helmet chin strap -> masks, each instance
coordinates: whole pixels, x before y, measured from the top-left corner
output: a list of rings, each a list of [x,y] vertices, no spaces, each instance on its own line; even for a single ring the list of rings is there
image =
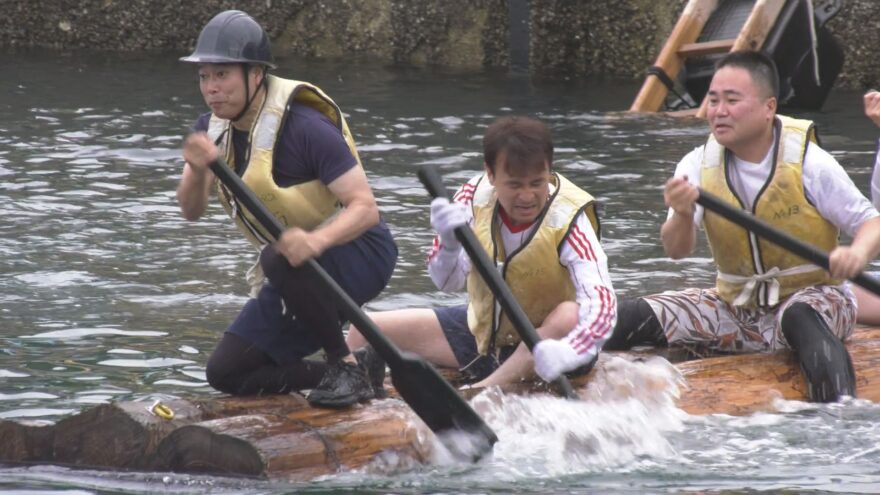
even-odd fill
[[[248,94],[246,103],[242,110],[233,118],[229,120],[234,123],[240,120],[246,113],[249,109],[253,101],[256,97],[259,91],[261,86],[267,86],[267,71],[264,67],[263,76],[260,83],[252,96],[250,95],[249,86],[249,64],[243,62],[242,66],[244,74],[245,93]]]

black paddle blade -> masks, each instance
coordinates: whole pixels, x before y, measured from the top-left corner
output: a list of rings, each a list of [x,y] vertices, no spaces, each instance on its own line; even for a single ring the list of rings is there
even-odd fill
[[[443,377],[425,360],[414,354],[402,352],[400,362],[390,363],[392,384],[401,396],[436,435],[446,448],[457,457],[475,461],[490,453],[494,444],[498,439],[494,432]],[[463,432],[466,436],[454,435],[456,431]]]

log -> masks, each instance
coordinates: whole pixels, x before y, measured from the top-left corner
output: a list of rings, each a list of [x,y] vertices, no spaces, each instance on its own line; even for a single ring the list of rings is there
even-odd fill
[[[755,354],[717,357],[680,363],[676,365],[686,379],[688,388],[683,393],[678,405],[688,413],[698,415],[719,413],[743,415],[761,411],[775,411],[773,402],[778,399],[805,401],[807,397],[807,386],[793,354],[787,350],[772,354]],[[856,373],[856,394],[858,398],[880,403],[880,328],[857,328],[847,345]]]
[[[661,355],[672,361],[683,379],[679,397],[676,402],[677,407],[692,415],[723,414],[739,415],[777,411],[777,400],[808,401],[807,385],[794,355],[788,350],[769,353],[727,355],[687,360],[681,349],[664,349],[644,352],[602,352],[596,367],[588,374],[570,379],[582,400],[591,400],[590,384],[609,380],[609,376],[600,376],[614,373],[613,359],[633,361]],[[880,403],[880,327],[857,327],[847,344],[856,374],[856,393],[859,398]],[[554,393],[547,385],[539,382],[523,383],[501,387],[505,393],[517,394]],[[469,389],[462,392],[470,398],[480,393],[480,389]],[[656,384],[656,390],[662,389],[663,384]]]
[[[52,427],[26,422],[6,421],[0,421],[0,462],[37,462],[46,458],[51,451],[51,439]]]
[[[8,420],[0,421],[0,463],[43,463],[102,469],[119,469],[218,474],[298,481],[338,472],[383,465],[392,458],[407,465],[427,462],[435,454],[432,432],[389,390],[393,397],[343,410],[311,409],[303,397],[297,394],[243,398],[221,397],[190,401],[176,400],[166,402],[176,415],[166,420],[147,411],[148,402],[119,402],[97,406],[48,426]],[[776,410],[777,399],[806,400],[806,385],[791,352],[713,357],[677,363],[675,369],[685,381],[677,405],[690,414],[742,414]],[[636,382],[611,378],[622,369],[619,363],[658,358],[655,353],[603,353],[596,367],[589,374],[571,379],[581,398],[590,401],[592,395],[650,394],[669,385],[665,377],[652,377]],[[880,328],[859,327],[847,345],[856,370],[858,398],[880,402]],[[524,394],[540,392],[553,395],[546,385],[524,383],[502,388],[507,393]],[[461,391],[468,398],[481,392],[479,388]]]
[[[163,403],[174,411],[174,418],[169,420],[150,414],[147,402],[119,402],[97,406],[52,425],[35,425],[13,421],[0,421],[0,463],[44,463],[84,468],[187,472],[292,480],[308,480],[318,476],[361,468],[392,453],[406,462],[425,463],[432,453],[431,433],[401,400],[391,399],[343,410],[311,408],[300,394],[243,398],[231,397],[197,401],[175,400]]]
[[[189,421],[189,416],[200,414],[184,401],[174,401],[174,408],[179,411],[173,424],[151,414],[145,409],[149,404],[142,402],[123,402],[100,405],[64,419],[53,425],[43,425],[10,421],[0,421],[0,461],[26,463],[44,462],[81,467],[143,468],[145,456],[149,456],[161,439],[182,423]]]
[[[251,476],[287,480],[307,480],[315,477],[364,467],[378,456],[393,453],[423,464],[431,454],[431,444],[423,440],[429,430],[419,427],[417,417],[399,400],[374,401],[369,407],[360,406],[342,411],[304,407],[283,414],[263,413],[224,417],[178,428],[164,439],[158,449],[154,468],[180,472]],[[249,399],[234,399],[237,404],[245,404]],[[281,402],[292,396],[275,396]]]
[[[102,405],[59,421],[53,429],[52,442],[52,455],[54,463],[83,467],[100,467],[109,465],[127,469],[142,469],[149,466],[148,461],[163,438],[182,424],[201,419],[202,413],[197,406],[181,399],[167,403],[175,412],[175,420],[169,421],[149,413],[148,408],[152,403],[144,402],[125,402]]]

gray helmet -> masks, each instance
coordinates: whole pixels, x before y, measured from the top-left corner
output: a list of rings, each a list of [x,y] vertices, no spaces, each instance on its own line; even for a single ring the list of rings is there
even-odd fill
[[[180,61],[191,63],[239,63],[258,64],[273,69],[277,66],[273,63],[268,37],[263,29],[254,19],[244,12],[236,10],[228,10],[218,14],[207,23],[200,33],[195,49],[191,55],[180,58]]]

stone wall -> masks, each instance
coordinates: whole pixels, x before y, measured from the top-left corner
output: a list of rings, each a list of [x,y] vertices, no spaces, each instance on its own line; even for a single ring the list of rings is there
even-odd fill
[[[880,24],[880,2],[873,0],[845,0],[846,4],[843,11],[836,17],[829,22],[828,26],[845,51],[845,62],[842,73],[837,81],[837,86],[859,89],[866,89],[876,87],[880,81]]]
[[[174,50],[184,54],[191,49],[202,25],[217,12],[232,8],[244,9],[263,24],[273,42],[275,53],[324,58],[355,57],[389,63],[448,66],[466,69],[503,68],[509,65],[508,2],[521,0],[244,0],[240,1],[214,0],[175,2],[153,0],[0,0],[5,16],[0,17],[0,47],[47,47],[60,49],[83,48],[103,50]],[[615,77],[640,77],[655,58],[686,0],[659,2],[652,0],[530,0],[530,70],[536,77],[567,78],[598,74]],[[865,29],[866,20],[880,19],[880,3],[875,0],[846,0],[846,7],[829,25],[844,48],[846,61],[837,85],[861,89],[877,85],[880,78],[880,29]]]

